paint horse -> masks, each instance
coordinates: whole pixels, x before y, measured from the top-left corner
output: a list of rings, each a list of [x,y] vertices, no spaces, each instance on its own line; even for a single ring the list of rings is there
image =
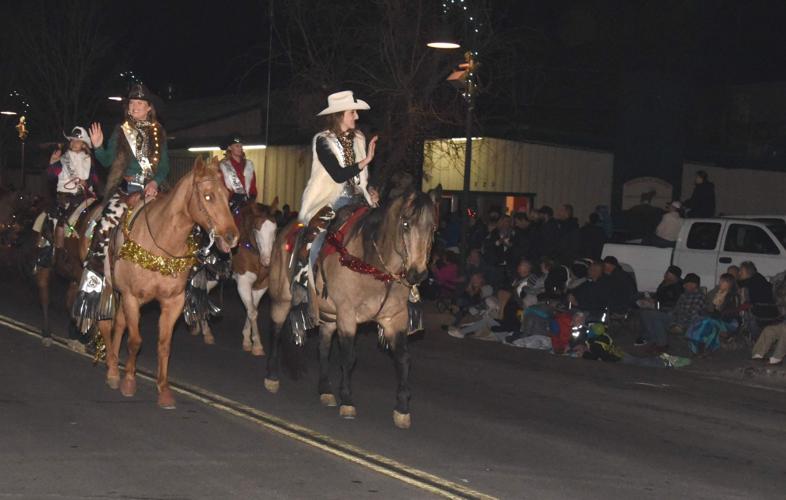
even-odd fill
[[[197,249],[190,237],[195,223],[214,236],[219,249],[228,253],[238,242],[238,232],[228,205],[228,195],[218,168],[217,159],[207,165],[198,157],[192,170],[179,181],[171,192],[161,195],[127,214],[121,222],[122,230],[116,232],[109,259],[111,273],[107,277],[108,282],[119,294],[119,303],[113,322],[108,320],[100,321],[98,326],[107,349],[107,383],[112,388],[119,388],[124,397],[132,397],[136,391],[136,363],[142,340],[139,324],[141,306],[156,299],[160,306],[157,349],[158,359],[157,379],[158,405],[165,409],[175,409],[175,400],[168,382],[168,368],[173,328],[183,309],[188,271],[195,261],[193,256]],[[129,333],[127,343],[128,355],[125,366],[125,375],[121,380],[119,368],[119,351],[122,338],[126,329]],[[82,257],[86,256],[89,240],[82,235]]]
[[[254,203],[247,204],[239,211],[238,220],[240,237],[238,247],[232,258],[232,273],[237,285],[238,294],[246,310],[246,318],[242,332],[242,348],[256,356],[264,356],[264,350],[258,327],[258,306],[268,288],[270,259],[277,228],[274,215],[277,200],[270,206]],[[214,344],[214,339],[207,319],[200,319],[194,334],[203,333],[205,344]],[[218,281],[209,281],[207,285],[208,290],[214,288]]]
[[[326,406],[338,405],[329,378],[329,359],[333,337],[337,332],[341,358],[340,416],[353,419],[356,415],[351,386],[352,372],[356,363],[355,338],[358,324],[372,321],[378,323],[380,341],[391,349],[398,380],[395,409],[393,413],[394,424],[400,428],[409,428],[411,424],[409,407],[410,393],[409,385],[410,357],[407,344],[409,331],[409,301],[413,286],[425,279],[430,252],[437,220],[437,209],[442,189],[438,188],[427,193],[410,191],[388,200],[384,207],[371,209],[357,219],[342,237],[342,230],[329,229],[318,268],[314,273],[315,287],[311,290],[312,304],[316,306],[319,320],[319,391],[321,403]],[[273,250],[270,277],[271,312],[274,328],[265,387],[272,393],[279,391],[280,352],[282,331],[291,309],[290,266],[291,236],[294,230],[292,224],[279,235]],[[291,335],[292,327],[285,331]]]

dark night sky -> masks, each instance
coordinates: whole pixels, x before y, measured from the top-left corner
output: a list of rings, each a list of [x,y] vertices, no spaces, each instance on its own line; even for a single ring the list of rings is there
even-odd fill
[[[554,59],[562,64],[562,57],[589,60],[602,71],[616,69],[614,53],[622,53],[626,66],[671,64],[687,54],[688,61],[668,69],[705,83],[745,83],[761,81],[786,80],[786,1],[742,1],[732,0],[690,2],[670,1],[625,2],[608,0],[533,2],[519,0],[515,2],[517,15],[505,21],[541,28],[551,37],[562,55]],[[241,76],[253,62],[260,62],[266,51],[268,28],[266,0],[222,2],[192,1],[155,2],[146,0],[133,4],[146,13],[144,27],[130,38],[128,47],[133,69],[162,93],[167,82],[174,82],[177,96],[184,98],[264,89],[264,63],[241,82]],[[119,19],[128,7],[127,3],[111,3],[109,15]],[[282,85],[281,71],[274,71],[276,80]],[[571,46],[571,39],[586,42],[578,46]],[[692,7],[680,10],[686,3]]]

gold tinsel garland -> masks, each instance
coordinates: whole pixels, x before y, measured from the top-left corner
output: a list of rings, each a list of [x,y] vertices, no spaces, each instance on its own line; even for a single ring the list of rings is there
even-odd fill
[[[125,260],[136,264],[145,269],[159,273],[165,276],[174,276],[187,270],[196,262],[195,254],[199,247],[199,245],[193,237],[189,236],[187,241],[188,251],[185,256],[171,257],[165,257],[153,254],[132,240],[130,236],[130,224],[133,218],[133,211],[129,210],[126,215],[123,228],[125,240],[119,252],[118,256]]]

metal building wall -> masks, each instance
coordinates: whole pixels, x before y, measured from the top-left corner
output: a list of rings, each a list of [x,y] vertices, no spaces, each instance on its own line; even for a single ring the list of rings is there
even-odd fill
[[[470,189],[474,192],[503,193],[534,193],[536,206],[549,205],[553,207],[566,203],[573,204],[576,217],[582,221],[600,204],[608,205],[611,201],[613,153],[578,149],[552,145],[517,142],[491,138],[473,139],[472,175]],[[429,189],[441,183],[445,190],[462,191],[465,142],[461,140],[446,139],[427,142],[425,146],[423,189]]]
[[[689,198],[693,190],[696,171],[703,170],[707,172],[710,180],[715,185],[716,205],[716,213],[729,215],[758,214],[786,214],[786,202],[783,195],[786,190],[786,173],[782,172],[741,169],[733,169],[696,163],[685,163],[683,167],[682,184],[682,194],[683,200]]]

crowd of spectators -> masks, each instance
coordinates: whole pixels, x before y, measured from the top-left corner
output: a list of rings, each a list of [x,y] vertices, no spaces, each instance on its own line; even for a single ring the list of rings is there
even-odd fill
[[[452,336],[461,338],[484,330],[505,343],[525,342],[526,337],[554,335],[559,328],[561,314],[568,312],[571,318],[566,324],[575,330],[579,310],[582,323],[606,321],[610,318],[634,318],[638,323],[636,346],[651,354],[669,356],[669,339],[678,336],[685,339],[693,355],[705,356],[720,348],[723,343],[736,338],[744,328],[749,339],[758,339],[753,357],[780,364],[786,355],[786,324],[766,320],[778,316],[771,284],[758,271],[752,262],[730,267],[719,279],[719,285],[708,292],[697,275],[672,266],[664,270],[663,281],[653,295],[638,293],[634,279],[613,256],[600,257],[609,235],[600,210],[590,214],[586,223],[580,227],[571,205],[566,204],[554,209],[544,206],[532,212],[508,215],[499,210],[491,210],[485,218],[475,217],[467,234],[468,256],[460,274],[458,220],[451,215],[442,221],[431,265],[432,287],[425,293],[452,302],[453,321],[443,326]],[[663,246],[673,245],[682,222],[682,205],[675,201],[668,208],[650,242]],[[623,361],[630,357],[619,352],[613,356]]]

